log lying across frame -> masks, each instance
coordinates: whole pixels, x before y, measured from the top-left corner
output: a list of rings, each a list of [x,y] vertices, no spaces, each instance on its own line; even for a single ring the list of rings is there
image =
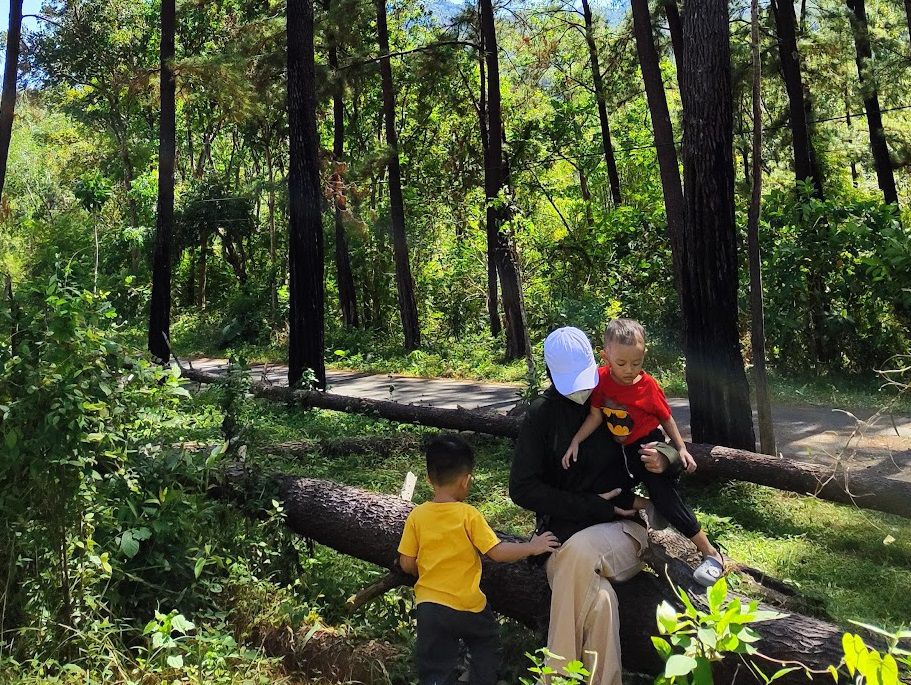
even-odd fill
[[[833,467],[704,444],[690,444],[689,448],[698,465],[698,474],[714,480],[733,480],[746,481],[787,491],[911,518],[911,484],[840,464]],[[481,410],[448,409],[378,400],[370,400],[317,391],[292,390],[287,387],[256,382],[251,384],[251,392],[257,397],[279,402],[294,403],[306,408],[312,407],[371,416],[393,421],[514,438],[522,418]],[[190,380],[201,383],[218,383],[224,381],[224,376],[184,368],[183,375]]]
[[[395,497],[373,493],[323,480],[282,476],[280,486],[288,526],[297,533],[341,552],[392,569],[405,519],[413,504]],[[662,666],[649,638],[656,633],[655,609],[663,599],[679,604],[666,578],[699,596],[705,592],[692,581],[692,569],[654,539],[643,558],[658,574],[641,573],[630,581],[615,586],[619,600],[622,651],[625,669],[639,672],[657,672]],[[815,670],[824,670],[828,664],[839,664],[842,631],[836,625],[798,614],[790,614],[785,618],[754,625],[762,639],[758,645],[763,655],[782,662],[798,661]],[[545,629],[549,611],[550,593],[542,567],[526,563],[502,564],[485,559],[481,586],[496,611],[533,628]],[[731,682],[738,663],[733,656],[718,665],[715,682]],[[781,682],[808,682],[802,670],[787,675]],[[778,670],[779,665],[757,659],[758,664],[769,674]]]

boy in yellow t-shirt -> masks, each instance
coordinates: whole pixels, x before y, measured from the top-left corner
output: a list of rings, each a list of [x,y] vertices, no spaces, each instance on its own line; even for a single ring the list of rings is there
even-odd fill
[[[415,587],[417,623],[416,657],[420,685],[450,685],[454,683],[461,639],[471,655],[471,684],[476,685],[495,685],[497,678],[498,625],[480,589],[481,567],[480,553],[498,562],[518,561],[533,555],[548,553],[559,547],[559,542],[551,532],[545,532],[524,543],[501,542],[480,513],[465,502],[474,465],[474,455],[470,446],[457,435],[439,435],[426,444],[427,475],[435,493],[433,499],[414,508],[407,518],[398,550],[400,567],[406,572],[418,577]]]

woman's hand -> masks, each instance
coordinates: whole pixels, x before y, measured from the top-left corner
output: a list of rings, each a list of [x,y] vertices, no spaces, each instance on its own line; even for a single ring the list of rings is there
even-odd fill
[[[561,463],[564,469],[568,469],[572,463],[569,463],[577,461],[579,447],[579,443],[573,438],[568,448],[561,461]]]
[[[625,509],[615,506],[614,507],[614,512],[618,517],[629,518],[635,517],[637,513],[636,509]],[[605,493],[600,493],[599,497],[609,501],[622,493],[622,488],[618,488]]]

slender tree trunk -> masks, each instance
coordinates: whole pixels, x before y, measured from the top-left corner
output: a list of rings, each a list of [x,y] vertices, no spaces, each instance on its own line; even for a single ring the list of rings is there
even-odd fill
[[[759,222],[761,207],[762,169],[761,158],[763,137],[761,91],[761,64],[759,30],[759,9],[758,0],[751,0],[752,97],[753,134],[752,139],[752,178],[751,201],[748,214],[748,239],[750,282],[751,338],[753,360],[753,375],[756,398],[761,452],[771,455],[777,454],[765,362],[765,340],[763,290],[759,236]]]
[[[849,147],[852,151],[851,156],[850,166],[852,182],[853,187],[858,187],[858,181],[857,166],[853,156],[853,127],[850,109],[850,103],[846,87],[844,100],[845,106],[846,124],[848,129],[849,139],[848,138]]]
[[[808,120],[809,107],[802,79],[802,72],[797,43],[797,22],[792,0],[771,0],[770,5],[775,19],[779,57],[782,75],[789,102],[789,116],[792,139],[795,177],[799,181],[811,182],[816,195],[821,198],[823,194],[822,181],[810,132]]]
[[[882,118],[875,78],[872,72],[872,53],[864,0],[846,0],[849,10],[856,51],[856,64],[867,117],[871,149],[879,187],[882,192],[886,203],[898,205],[897,191],[890,157],[883,127]]]
[[[588,48],[590,65],[598,109],[601,132],[602,144],[611,192],[612,203],[616,207],[622,203],[620,183],[611,138],[602,74],[600,69],[598,52],[594,37],[592,14],[590,8],[588,0],[582,0],[583,15],[585,24],[585,35]]]
[[[668,22],[671,39],[671,43],[675,59],[677,75],[678,87],[681,81],[681,73],[683,58],[683,47],[682,26],[679,9],[676,0],[664,0],[665,15]]]
[[[22,10],[23,0],[11,0],[10,4],[5,63],[2,91],[0,98],[0,198],[5,186],[5,180],[15,109],[17,90],[17,82],[21,35]]]
[[[904,0],[905,11],[907,24],[908,24],[909,38],[911,38],[911,0]]]
[[[314,26],[313,0],[289,0],[287,4],[287,89],[290,163],[288,177],[289,201],[290,334],[289,339],[289,384],[293,386],[300,382],[306,369],[312,370],[317,387],[325,389],[324,336],[324,255],[319,168],[319,147],[316,119],[316,91],[313,36]]]
[[[175,54],[176,10],[174,0],[161,0],[160,90],[161,112],[159,139],[159,153],[157,217],[148,338],[148,348],[152,355],[163,363],[170,358],[169,335],[169,325],[171,298],[172,239],[174,220],[174,177],[176,146],[175,76],[172,67]]]
[[[491,234],[489,222],[486,230],[487,260],[487,310],[491,334],[494,338],[500,335],[502,328],[499,311],[498,279],[496,261],[496,236]],[[487,181],[486,172],[489,162],[488,129],[487,84],[485,63],[487,58],[484,46],[484,33],[480,25],[481,10],[479,6],[478,13],[479,26],[478,31],[478,41],[481,48],[478,53],[480,85],[479,103],[478,107],[480,132],[485,174],[485,190]]]
[[[487,222],[488,246],[492,241],[495,245],[494,252],[500,283],[505,317],[506,337],[506,358],[510,360],[525,356],[528,344],[519,273],[513,249],[508,238],[500,228],[509,216],[508,208],[502,204],[500,194],[506,184],[506,172],[503,153],[503,131],[497,43],[492,0],[481,0],[481,24],[484,40],[487,73],[488,153],[485,162],[485,194],[487,202]]]
[[[682,266],[681,262],[685,207],[673,131],[661,74],[658,55],[654,45],[648,0],[632,0],[633,25],[640,65],[652,124],[667,218],[669,238],[671,242],[674,273],[679,293],[679,281]]]
[[[684,227],[680,299],[683,313],[687,379],[693,440],[751,450],[755,447],[749,391],[739,343],[737,294],[738,276],[734,214],[733,131],[730,44],[727,1],[723,0],[688,0],[683,19],[684,46],[683,95],[684,146],[683,151],[686,213]]]
[[[396,126],[396,114],[395,95],[389,53],[389,43],[385,0],[376,0],[378,44],[381,56],[380,65],[384,119],[388,160],[387,164],[389,180],[390,216],[399,310],[404,332],[404,341],[406,352],[420,347],[420,330],[406,236],[404,206],[402,194],[401,174]]]
[[[209,236],[207,231],[203,231],[200,237],[200,249],[198,265],[197,307],[200,311],[204,311],[206,307],[207,269],[208,254],[209,248],[208,244],[209,240]]]
[[[335,253],[339,296],[343,322],[347,328],[359,326],[356,301],[356,293],[348,245],[343,220],[342,209],[339,205],[339,198],[334,198]],[[334,126],[333,155],[336,164],[342,163],[344,155],[344,85],[341,74],[338,69],[338,59],[335,29],[332,29],[329,50],[329,66],[333,73],[334,84],[333,89],[333,122]],[[331,1],[328,5],[331,12]]]
[[[265,151],[269,189],[267,199],[269,235],[270,276],[269,280],[270,300],[271,313],[274,319],[278,308],[277,283],[278,267],[276,237],[275,208],[276,210],[274,164],[271,147],[272,141],[272,127],[267,125]]]

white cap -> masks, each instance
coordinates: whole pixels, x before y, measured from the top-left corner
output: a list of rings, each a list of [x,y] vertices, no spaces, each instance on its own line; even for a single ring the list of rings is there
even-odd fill
[[[593,389],[598,384],[598,369],[589,339],[580,329],[572,327],[564,327],[555,330],[548,335],[544,343],[544,357],[555,387],[563,396],[577,391]]]

